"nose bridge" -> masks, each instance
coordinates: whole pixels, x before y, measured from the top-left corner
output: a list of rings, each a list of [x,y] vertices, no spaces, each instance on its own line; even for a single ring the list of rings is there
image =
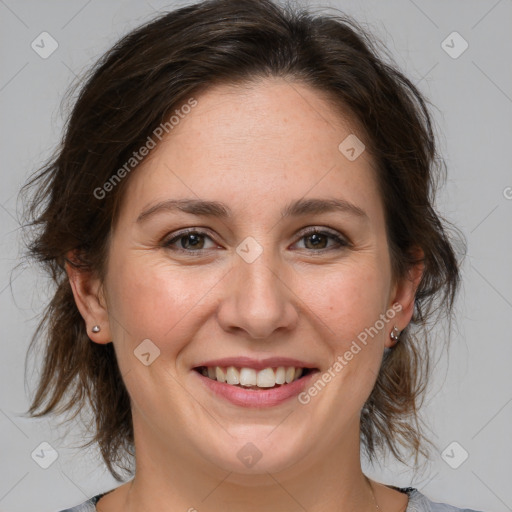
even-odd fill
[[[289,288],[283,281],[285,274],[282,261],[277,253],[271,247],[270,237],[266,237],[265,245],[251,237],[247,237],[237,248],[233,260],[233,265],[229,287],[218,312],[219,321],[226,330],[242,329],[254,338],[266,338],[271,336],[273,331],[279,328],[290,328],[298,318],[291,299],[291,292]]]
[[[267,248],[253,261],[248,261],[242,257],[235,263],[240,277],[240,293],[241,297],[251,301],[253,306],[252,311],[262,310],[261,311],[273,309],[280,300],[282,293],[281,288],[282,284],[278,277],[280,264],[272,249]]]

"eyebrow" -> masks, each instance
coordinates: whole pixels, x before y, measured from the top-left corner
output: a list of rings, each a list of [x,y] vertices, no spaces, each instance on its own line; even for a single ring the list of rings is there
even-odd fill
[[[213,217],[224,219],[231,217],[231,211],[228,206],[220,202],[195,199],[170,199],[158,203],[145,209],[140,214],[137,219],[137,223],[147,220],[150,217],[157,213],[164,212],[180,211],[198,216]],[[334,212],[340,212],[347,213],[359,218],[368,220],[368,215],[359,207],[343,199],[322,199],[312,198],[310,199],[300,199],[292,202],[286,206],[281,212],[281,218],[293,217],[316,214]]]

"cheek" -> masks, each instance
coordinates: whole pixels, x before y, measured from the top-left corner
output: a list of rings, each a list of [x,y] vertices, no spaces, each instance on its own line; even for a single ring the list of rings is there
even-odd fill
[[[390,319],[383,320],[381,315],[385,315],[389,290],[389,274],[384,266],[379,265],[377,260],[368,258],[367,262],[338,268],[329,274],[325,273],[315,289],[304,301],[320,320],[322,344],[327,344],[332,364],[323,374],[328,382],[325,387],[326,398],[331,397],[324,402],[326,407],[334,406],[335,415],[339,415],[340,421],[359,410],[371,392],[378,374],[382,358],[383,340],[386,335]],[[323,389],[321,382],[315,387]]]
[[[208,295],[206,291],[215,286],[222,276],[216,271],[191,267],[178,269],[167,261],[157,261],[145,256],[119,262],[111,271],[108,284],[110,289],[109,314],[114,324],[113,334],[114,341],[124,339],[122,348],[125,349],[126,341],[132,350],[145,339],[150,339],[159,347],[160,351],[169,354],[177,354],[200,325],[199,318],[206,314]]]
[[[180,353],[194,336],[201,323],[200,317],[206,315],[205,304],[201,300],[205,294],[204,290],[210,288],[214,283],[208,284],[206,277],[197,281],[191,266],[187,272],[177,270],[165,262],[136,257],[121,261],[112,266],[107,284],[109,289],[109,315],[117,359],[124,381],[134,405],[140,411],[152,411],[155,415],[168,408],[161,400],[177,403],[183,398],[180,386],[176,386],[176,363]],[[162,387],[166,389],[166,397],[161,396],[159,391]],[[149,352],[148,365],[144,364],[144,355]],[[215,280],[211,271],[209,280]],[[202,285],[193,286],[196,281]]]
[[[389,275],[387,270],[368,258],[368,262],[336,267],[329,272],[323,270],[314,281],[314,287],[304,287],[301,296],[306,304],[317,314],[331,334],[334,344],[340,349],[366,329],[372,326],[378,319],[380,314],[384,312],[387,305],[389,289]]]

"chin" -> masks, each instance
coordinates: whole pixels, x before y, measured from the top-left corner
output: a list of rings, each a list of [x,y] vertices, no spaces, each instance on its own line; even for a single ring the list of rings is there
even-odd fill
[[[237,435],[232,431],[227,445],[217,446],[215,452],[211,454],[211,444],[209,448],[210,454],[205,456],[216,466],[223,470],[231,473],[230,482],[235,476],[245,483],[249,483],[246,476],[256,477],[248,480],[255,485],[262,485],[259,476],[268,479],[268,473],[274,474],[287,470],[294,466],[304,458],[307,452],[311,450],[306,439],[300,438],[297,431],[284,428],[278,435],[274,427],[244,428],[243,435]]]

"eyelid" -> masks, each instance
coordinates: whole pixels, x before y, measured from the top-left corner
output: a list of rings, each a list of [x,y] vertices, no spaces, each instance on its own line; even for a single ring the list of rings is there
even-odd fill
[[[351,243],[348,238],[344,233],[337,230],[324,225],[320,226],[314,225],[305,227],[298,232],[297,236],[300,237],[310,234],[318,233],[321,234],[327,234],[331,236],[337,237],[344,240],[347,244]]]
[[[308,250],[308,252],[321,254],[333,250],[340,249],[344,247],[352,247],[353,245],[347,236],[337,230],[330,228],[326,226],[309,226],[302,229],[297,235],[297,243],[303,238],[314,234],[325,235],[331,238],[332,241],[333,239],[338,246],[316,250]]]
[[[213,236],[207,228],[197,227],[191,227],[189,228],[185,228],[176,232],[174,232],[167,236],[165,236],[161,243],[164,248],[170,247],[170,243],[174,243],[180,239],[190,233],[196,233],[199,235],[204,236],[211,239],[214,244],[220,245],[215,241]],[[175,251],[183,251],[189,253],[193,252],[198,254],[209,249],[189,250],[179,248]]]
[[[312,225],[302,228],[296,235],[296,240],[293,245],[299,242],[305,237],[315,234],[324,235],[329,237],[335,242],[336,246],[316,250],[302,249],[310,253],[316,253],[321,254],[335,250],[339,250],[346,247],[352,247],[353,245],[347,236],[335,229],[327,226],[318,226]],[[166,236],[161,243],[162,247],[178,252],[189,254],[193,253],[197,255],[201,255],[212,248],[200,249],[196,250],[190,249],[176,248],[172,249],[170,245],[175,243],[183,237],[190,233],[195,233],[206,238],[209,238],[213,243],[218,245],[213,236],[208,228],[198,227],[189,227],[170,234],[172,236]]]

